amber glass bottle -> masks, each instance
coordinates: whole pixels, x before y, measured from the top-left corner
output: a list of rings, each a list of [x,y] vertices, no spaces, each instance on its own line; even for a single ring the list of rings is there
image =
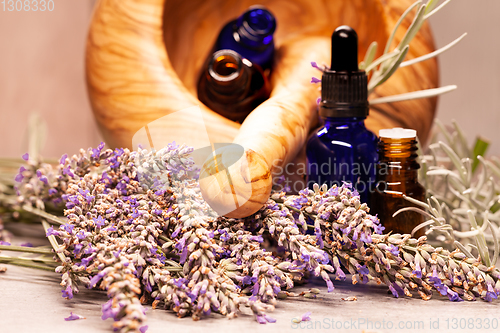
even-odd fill
[[[420,166],[416,160],[417,156],[417,150],[416,131],[407,129],[397,128],[381,130],[379,131],[380,140],[378,145],[379,161],[377,165],[377,184],[376,189],[372,194],[371,209],[371,213],[376,213],[385,229],[385,233],[391,231],[394,233],[411,233],[414,228],[425,220],[422,214],[411,211],[406,211],[399,214],[394,217],[392,215],[401,208],[415,206],[414,204],[403,198],[403,194],[421,201],[425,201],[425,189],[418,181],[418,170]],[[421,229],[416,232],[415,237],[421,237],[424,233],[424,229]]]
[[[240,55],[236,52],[231,50],[221,50],[216,52],[210,57],[198,82],[198,99],[214,111],[233,121],[242,122],[251,111],[265,100],[269,98],[270,92],[269,82],[258,65],[252,64],[248,59],[242,59]]]

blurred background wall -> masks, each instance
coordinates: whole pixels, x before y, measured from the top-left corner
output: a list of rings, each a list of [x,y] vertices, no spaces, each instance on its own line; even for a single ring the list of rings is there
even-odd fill
[[[2,141],[0,148],[0,156],[18,157],[27,151],[27,121],[31,113],[38,113],[47,123],[48,135],[42,154],[47,157],[58,157],[65,153],[75,153],[82,147],[96,146],[101,140],[92,115],[86,93],[84,73],[84,51],[87,26],[90,19],[94,0],[55,0],[55,9],[51,12],[9,12],[0,7],[0,137]],[[447,124],[454,118],[459,122],[470,140],[480,135],[492,141],[491,154],[500,155],[500,43],[499,0],[453,0],[446,8],[430,19],[437,47],[444,46],[465,32],[469,35],[457,46],[439,57],[441,85],[458,84],[458,90],[441,97],[439,101],[437,117]]]

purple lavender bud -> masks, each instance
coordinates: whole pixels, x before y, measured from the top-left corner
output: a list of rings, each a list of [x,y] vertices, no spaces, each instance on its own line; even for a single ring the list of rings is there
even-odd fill
[[[70,316],[66,318],[63,319],[66,321],[70,321],[82,319],[84,319],[86,318],[80,315],[74,314],[71,312],[70,311]]]
[[[114,224],[112,224],[112,225],[105,229],[106,230],[109,232],[116,232],[118,230]]]
[[[276,321],[277,320],[267,315],[264,315],[264,319],[265,318],[267,322],[271,323],[275,323]]]
[[[22,159],[26,161],[28,161],[29,157],[29,154],[28,153],[24,153],[26,154],[22,155]]]
[[[258,295],[258,294],[260,287],[260,286],[259,282],[256,282],[253,287],[252,290],[252,295]]]
[[[102,227],[105,223],[106,220],[102,218],[103,217],[99,215],[97,219],[95,217],[93,220],[96,226],[98,227]]]
[[[61,164],[59,165],[64,165],[68,156],[69,155],[66,154],[62,155],[62,156],[59,163]]]
[[[68,223],[69,224],[64,224],[62,227],[65,231],[71,234],[74,228],[74,225],[72,225]]]
[[[112,299],[111,299],[102,305],[102,320],[104,320],[108,318],[114,318],[115,314],[116,314],[112,307]]]
[[[393,244],[390,244],[388,248],[386,249],[390,252],[395,256],[399,256],[399,248]]]
[[[68,175],[70,177],[75,177],[71,170],[69,164],[67,167],[63,168],[63,175]]]
[[[83,244],[76,244],[74,247],[73,254],[74,252],[75,256],[79,254],[80,254],[82,247],[83,249]]]
[[[315,77],[312,77],[310,83],[317,84],[315,83],[320,83],[321,81],[321,80]]]
[[[330,280],[326,280],[327,288],[328,288],[328,292],[333,292],[334,288],[335,290],[333,282]]]
[[[54,229],[52,226],[48,228],[46,233],[46,237],[53,236],[51,235],[58,236],[59,236],[59,232],[54,230]]]
[[[368,275],[369,273],[369,272],[368,268],[364,265],[362,266],[358,264],[356,267],[359,273],[363,275]]]
[[[68,286],[66,288],[62,290],[62,296],[63,298],[72,299],[73,297],[73,291],[70,285],[66,285]]]
[[[463,300],[463,299],[459,297],[458,293],[457,293],[452,290],[448,288],[448,296],[450,301],[455,302],[462,302]]]
[[[180,225],[174,232],[172,235],[172,238],[176,238],[182,229]]]
[[[17,182],[22,182],[22,181],[24,178],[24,176],[20,173],[16,175],[15,180]]]
[[[399,298],[399,294],[398,293],[392,284],[391,285],[390,283],[389,288],[392,293],[394,297]]]
[[[493,299],[497,299],[497,297],[498,297],[496,293],[493,289],[491,285],[488,285],[488,291],[487,291],[485,296],[484,299],[489,302],[492,302]]]
[[[91,256],[81,259],[81,264],[85,267],[87,267],[92,260],[94,259],[95,255],[95,254],[94,252]]]
[[[311,319],[310,314],[311,316],[311,312],[310,311],[305,313],[301,316],[301,320],[304,321],[310,321]]]
[[[420,267],[419,261],[417,259],[415,262],[415,270],[412,271],[413,275],[414,273],[417,278],[422,278],[422,273]]]

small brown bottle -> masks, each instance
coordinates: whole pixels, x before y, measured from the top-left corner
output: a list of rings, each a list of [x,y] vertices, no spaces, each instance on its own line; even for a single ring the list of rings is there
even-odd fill
[[[393,217],[392,215],[401,208],[408,207],[417,207],[409,201],[403,198],[403,194],[421,201],[425,201],[425,189],[418,181],[418,170],[420,166],[416,160],[417,156],[417,151],[416,130],[398,128],[379,130],[380,141],[378,145],[379,161],[377,165],[377,184],[376,189],[372,194],[371,208],[373,213],[377,214],[382,224],[385,228],[384,232],[403,233],[411,233],[414,228],[424,221],[424,216],[417,212],[411,211],[405,211]],[[414,237],[419,237],[425,234],[423,228],[414,233]]]
[[[253,64],[248,60],[243,58],[235,51],[225,49],[216,52],[209,58],[198,83],[198,99],[214,111],[233,121],[242,122],[251,111],[265,100],[269,98],[270,92],[269,82],[258,65]]]

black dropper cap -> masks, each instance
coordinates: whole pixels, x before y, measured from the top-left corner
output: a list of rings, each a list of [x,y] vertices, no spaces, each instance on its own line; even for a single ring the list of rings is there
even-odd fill
[[[366,117],[369,112],[367,85],[367,77],[366,72],[358,69],[358,38],[356,32],[350,27],[345,25],[337,28],[332,35],[332,54],[330,70],[326,70],[322,77],[322,93],[319,112],[320,116],[340,118],[341,117]]]

